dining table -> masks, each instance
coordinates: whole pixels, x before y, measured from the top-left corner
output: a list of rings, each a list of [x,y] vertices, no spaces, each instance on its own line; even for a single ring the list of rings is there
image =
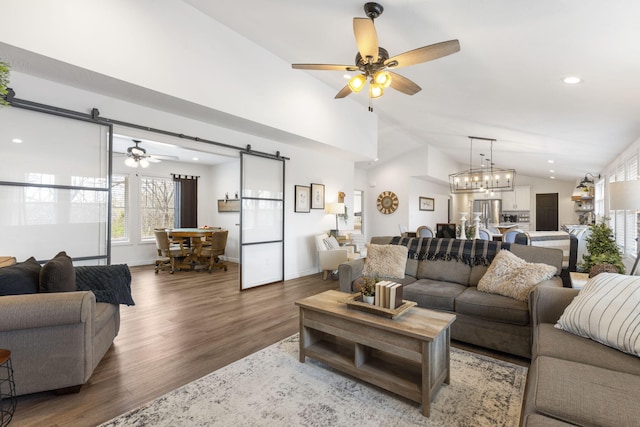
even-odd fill
[[[198,270],[208,268],[208,264],[202,262],[199,256],[205,239],[212,236],[215,231],[220,229],[220,227],[208,227],[206,228],[177,228],[169,231],[169,237],[173,240],[185,239],[188,247],[187,255],[184,260],[176,265],[176,268],[183,269]]]

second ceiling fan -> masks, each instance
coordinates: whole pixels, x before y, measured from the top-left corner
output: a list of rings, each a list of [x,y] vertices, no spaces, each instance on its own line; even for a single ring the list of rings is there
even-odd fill
[[[452,40],[421,47],[389,58],[387,50],[379,46],[374,20],[382,14],[383,8],[379,3],[369,2],[364,5],[364,11],[368,18],[353,18],[353,28],[358,52],[355,59],[355,65],[319,64],[291,64],[294,69],[347,71],[352,72],[357,71],[361,73],[351,78],[348,84],[337,93],[335,98],[343,98],[354,92],[359,92],[369,80],[369,98],[376,98],[382,95],[385,88],[390,87],[408,95],[413,95],[421,90],[421,87],[409,79],[389,70],[412,65],[437,59],[460,51],[460,45],[457,39]]]

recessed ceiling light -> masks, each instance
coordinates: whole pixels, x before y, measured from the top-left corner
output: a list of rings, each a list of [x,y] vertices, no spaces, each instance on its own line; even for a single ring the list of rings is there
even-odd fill
[[[572,85],[581,83],[582,81],[583,80],[579,77],[575,76],[568,76],[563,79],[563,83]]]
[[[198,157],[193,157],[192,160],[197,161],[199,160]]]
[[[547,162],[551,164],[554,163],[554,160],[548,160]]]
[[[550,173],[554,173],[556,171],[551,169],[549,171]]]
[[[18,138],[16,138],[12,139],[12,142],[15,143],[19,144],[23,142],[23,140]]]
[[[555,179],[555,176],[550,176],[550,179]]]
[[[348,80],[351,79],[351,76],[347,74],[346,74],[342,76],[344,77],[344,78]]]

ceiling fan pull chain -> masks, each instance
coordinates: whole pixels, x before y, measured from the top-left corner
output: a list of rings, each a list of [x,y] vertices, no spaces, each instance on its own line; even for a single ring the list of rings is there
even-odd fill
[[[369,98],[369,103],[368,110],[369,112],[373,112],[373,104],[372,106],[373,99],[371,98]]]

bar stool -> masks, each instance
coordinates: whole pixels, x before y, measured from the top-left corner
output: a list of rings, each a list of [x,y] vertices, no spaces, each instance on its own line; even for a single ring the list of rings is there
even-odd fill
[[[16,400],[15,385],[13,377],[13,372],[11,360],[11,352],[8,350],[0,349],[0,426],[6,426],[10,423],[16,407]]]

